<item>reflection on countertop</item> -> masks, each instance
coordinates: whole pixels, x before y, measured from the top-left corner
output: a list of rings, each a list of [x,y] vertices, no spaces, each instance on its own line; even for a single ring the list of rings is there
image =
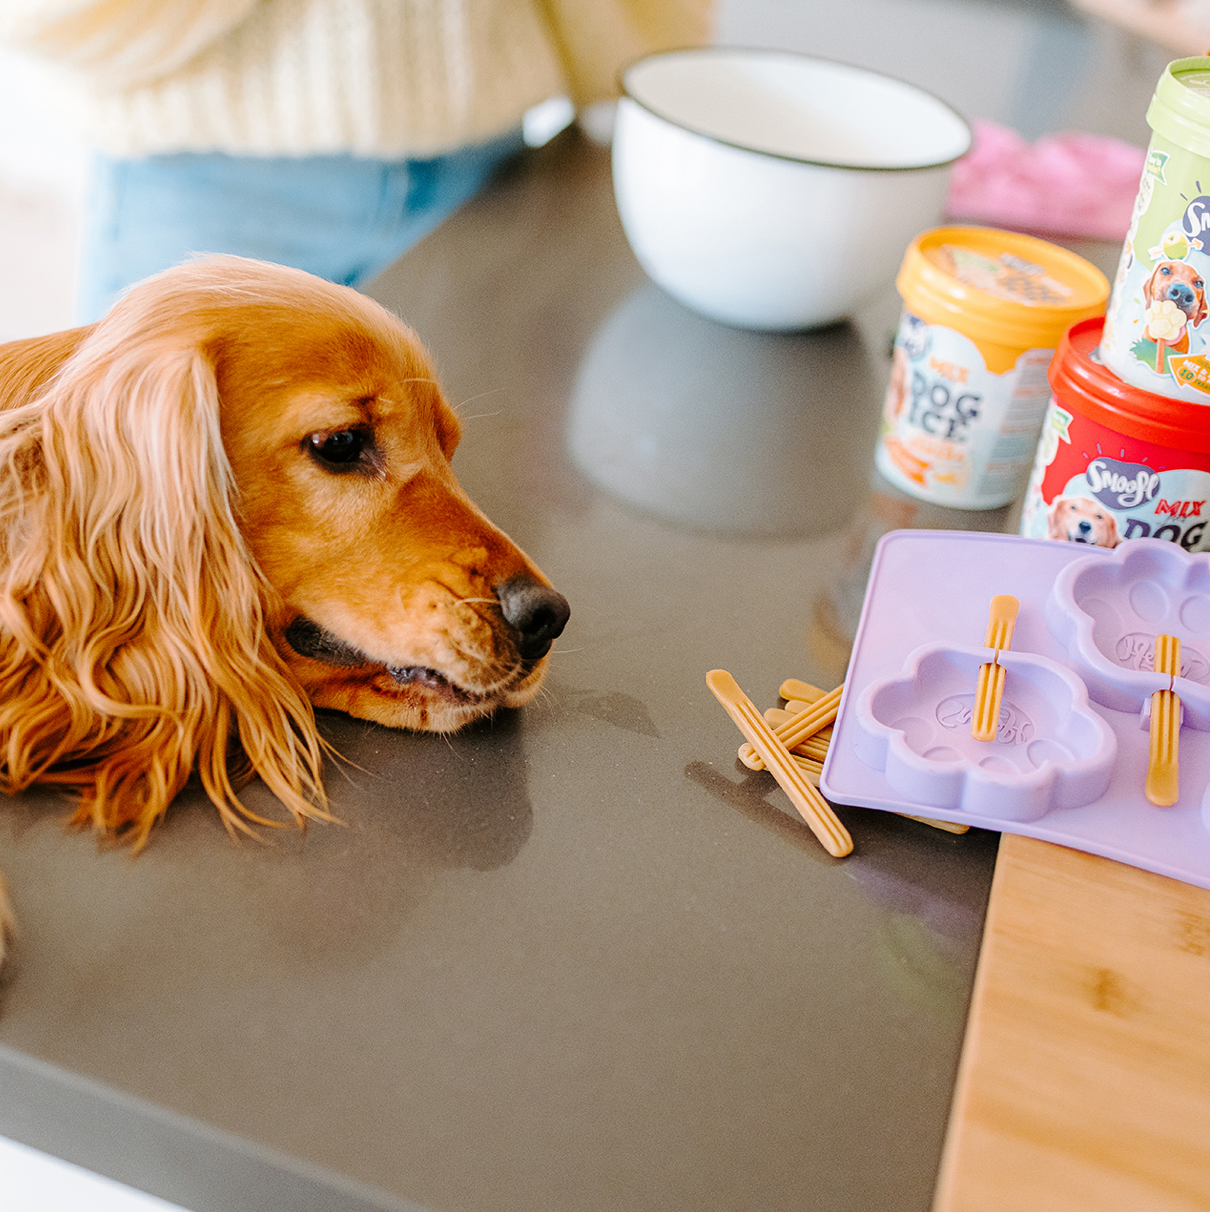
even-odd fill
[[[874,471],[865,496],[845,532],[845,553],[840,567],[825,589],[814,598],[809,635],[811,653],[837,682],[843,679],[860,619],[868,578],[878,543],[886,534],[899,529],[926,529],[1001,532],[1011,529],[1017,507],[1011,505],[991,510],[958,510],[911,498]]]
[[[579,368],[570,403],[566,438],[572,459],[596,484],[622,499],[664,519],[727,535],[802,536],[840,529],[865,493],[879,416],[882,372],[860,331],[849,322],[806,333],[772,334],[726,326],[691,312],[655,286],[646,283],[623,300],[594,334]]]

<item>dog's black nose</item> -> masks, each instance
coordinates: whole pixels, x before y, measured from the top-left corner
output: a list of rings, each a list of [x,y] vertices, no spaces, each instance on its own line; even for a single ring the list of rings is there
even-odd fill
[[[1182,309],[1186,309],[1192,306],[1195,300],[1194,290],[1185,283],[1176,282],[1171,284],[1168,289],[1168,299]]]
[[[1077,528],[1081,534],[1088,534],[1092,529],[1092,524],[1086,520],[1081,520],[1078,524]]]
[[[545,655],[554,639],[563,631],[570,614],[570,608],[565,598],[556,591],[528,574],[520,574],[496,586],[496,592],[505,619],[517,633],[519,652],[523,659],[533,661]]]

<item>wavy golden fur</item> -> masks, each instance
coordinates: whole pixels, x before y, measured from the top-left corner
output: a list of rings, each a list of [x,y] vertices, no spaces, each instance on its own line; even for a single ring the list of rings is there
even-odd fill
[[[313,703],[395,726],[448,731],[501,705],[520,705],[535,694],[568,608],[526,556],[467,500],[449,465],[460,430],[416,335],[366,297],[294,270],[217,256],[172,269],[133,288],[98,325],[0,347],[0,787],[11,793],[38,783],[68,788],[80,798],[74,821],[140,844],[194,773],[230,830],[247,830],[255,817],[238,799],[241,782],[258,774],[297,822],[329,816],[321,778],[325,747],[317,731]]]

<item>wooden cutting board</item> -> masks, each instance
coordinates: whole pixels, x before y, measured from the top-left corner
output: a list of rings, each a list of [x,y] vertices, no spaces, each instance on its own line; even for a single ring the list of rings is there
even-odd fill
[[[1189,1212],[1210,1210],[1210,892],[1103,858],[1006,833],[1001,842],[934,1212]]]

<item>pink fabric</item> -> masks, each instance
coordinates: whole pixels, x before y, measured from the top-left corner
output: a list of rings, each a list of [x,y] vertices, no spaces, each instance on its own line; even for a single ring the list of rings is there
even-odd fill
[[[1121,240],[1126,234],[1145,159],[1145,150],[1116,139],[1075,132],[1044,136],[1032,145],[1011,129],[975,118],[973,149],[953,167],[946,214],[951,218],[1043,234]]]

